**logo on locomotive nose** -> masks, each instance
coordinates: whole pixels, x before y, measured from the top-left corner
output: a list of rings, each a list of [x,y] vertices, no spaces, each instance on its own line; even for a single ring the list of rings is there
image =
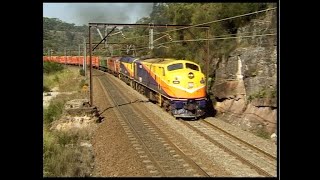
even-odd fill
[[[191,71],[188,75],[189,78],[192,79],[194,78],[194,75]]]

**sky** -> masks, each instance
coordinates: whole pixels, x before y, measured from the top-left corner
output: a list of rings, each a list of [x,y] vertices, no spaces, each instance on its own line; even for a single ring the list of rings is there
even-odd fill
[[[141,18],[149,16],[152,10],[153,3],[43,3],[43,17],[56,18],[68,23],[73,23],[76,25],[81,25],[86,24],[87,26],[89,22],[94,22],[117,23],[134,23]]]

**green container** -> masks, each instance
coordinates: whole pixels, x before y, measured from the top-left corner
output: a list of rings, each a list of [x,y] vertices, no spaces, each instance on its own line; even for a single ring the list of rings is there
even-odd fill
[[[100,69],[107,69],[107,57],[102,57],[98,58],[100,59],[99,63]]]

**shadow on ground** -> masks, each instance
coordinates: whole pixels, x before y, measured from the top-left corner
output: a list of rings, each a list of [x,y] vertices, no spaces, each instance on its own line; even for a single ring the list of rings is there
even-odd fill
[[[210,117],[214,117],[217,113],[218,112],[214,109],[213,102],[213,101],[210,97],[210,95],[207,95],[206,111],[206,113],[203,118]]]

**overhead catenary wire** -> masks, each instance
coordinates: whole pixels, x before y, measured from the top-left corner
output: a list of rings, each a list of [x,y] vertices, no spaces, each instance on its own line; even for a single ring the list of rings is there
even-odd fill
[[[223,35],[216,37],[208,39],[201,39],[181,40],[175,40],[175,41],[170,38],[170,42],[160,43],[156,45],[158,46],[154,48],[167,47],[162,45],[164,44],[168,44],[182,42],[187,42],[206,41],[210,41],[227,39],[246,38],[251,37],[266,36],[273,35],[277,35],[275,34],[267,34],[257,35],[245,36],[229,37],[232,35],[240,35],[238,34],[225,34],[227,35]],[[154,33],[154,35],[162,34],[166,34],[160,37],[155,40],[156,41],[166,36],[170,37],[171,36],[167,33],[170,32],[186,29],[203,25],[218,22],[228,20],[241,17],[259,13],[267,11],[276,9],[276,7],[272,8],[270,8],[263,10],[253,12],[235,16],[221,19],[208,22],[194,25],[192,26],[184,27],[172,30],[164,31],[165,32]],[[131,38],[126,38],[127,40],[132,39],[150,36],[148,35],[142,35],[144,36],[140,36]],[[144,47],[140,48],[136,48],[135,50],[149,49],[148,48],[150,47]],[[244,33],[239,33],[242,34],[249,34],[253,32],[242,32]],[[117,34],[121,33],[124,38],[124,34],[120,31],[116,33],[113,34]],[[271,29],[266,30],[268,31],[276,29],[275,28]]]
[[[221,39],[223,37],[232,37],[234,35],[239,35],[236,37],[245,37],[241,35],[250,34],[256,33],[254,32],[243,32],[241,33],[227,34],[214,37],[214,39]],[[272,29],[268,29],[263,33],[270,31],[276,30],[276,28],[270,28]],[[170,42],[171,42],[173,41],[170,37]],[[167,36],[165,35],[161,37]],[[187,40],[190,41],[192,40]],[[159,37],[158,39],[160,39]],[[206,40],[205,38],[204,40]],[[181,41],[183,41],[182,39]]]
[[[263,10],[253,12],[244,14],[231,17],[221,19],[207,22],[199,24],[194,25],[192,26],[180,28],[157,33],[154,33],[154,35],[162,34],[166,34],[166,33],[180,30],[190,28],[207,24],[223,21],[228,20],[245,16],[251,15],[268,11],[273,10],[274,10],[278,7],[273,7],[275,8],[270,8]],[[119,31],[109,35],[109,37],[114,35],[119,34],[121,33],[124,38],[124,34],[120,29]],[[125,38],[127,40],[138,38],[150,36],[148,35],[142,35],[144,36],[140,36],[129,38]],[[229,36],[227,35],[226,35],[224,36]],[[189,40],[187,41],[192,41],[190,40]],[[220,35],[219,37],[221,37]],[[176,40],[175,42],[177,42]]]
[[[276,7],[272,8],[271,8],[263,10],[253,12],[244,14],[231,17],[221,19],[208,22],[194,25],[188,27],[184,27],[177,29],[166,31],[164,32],[169,32],[185,29],[193,27],[201,26],[202,25],[214,23],[218,22],[232,19],[241,17],[255,14],[267,11],[276,9]]]
[[[174,40],[169,42],[161,43],[158,44],[154,46],[156,47],[154,48],[167,47],[162,45],[167,44],[183,42],[190,42],[203,41],[207,41],[224,40],[229,39],[246,38],[258,37],[269,36],[273,36],[277,34],[275,33],[271,33],[273,34],[261,34],[246,36],[233,36],[225,37],[226,35],[219,36],[214,38],[206,39],[197,39],[181,40]],[[147,46],[146,47],[136,48],[136,50],[146,49],[150,48]],[[253,33],[251,32],[247,32],[243,34]],[[126,50],[124,49],[116,49],[119,50]],[[234,33],[233,35],[235,35]]]
[[[243,32],[239,33],[227,34],[217,36],[216,38],[225,37],[231,36],[234,35],[241,35],[239,36],[246,34],[252,34],[256,32],[251,31],[253,32]],[[271,29],[267,29],[264,33],[268,31],[273,31],[277,29],[278,28],[269,28]]]
[[[238,35],[251,34],[256,33],[251,31],[252,32],[246,32],[231,34],[227,34],[218,36],[210,39],[209,40],[215,39],[216,40],[222,39],[224,37],[231,37],[234,39],[234,38],[249,37],[254,37],[252,36],[241,36],[233,37],[231,36],[234,35]],[[205,41],[209,39],[196,39],[184,40],[172,40],[171,38],[169,42],[165,42],[166,44],[170,44],[170,42],[177,43],[177,42],[190,41]],[[171,36],[168,34],[166,34],[162,36],[155,40],[154,41],[158,40],[166,36]],[[147,49],[149,48],[147,47],[139,47],[141,48],[136,48],[136,50]],[[160,45],[160,46],[156,48],[164,47],[167,48],[169,47],[163,46],[161,45],[165,43],[160,43],[156,45]],[[270,28],[272,29],[268,29],[265,31],[272,31],[277,29],[275,28]],[[122,32],[119,31],[113,34],[118,34]],[[120,50],[125,50],[123,49],[116,49],[113,51]],[[263,36],[263,34],[259,35],[257,36]],[[228,39],[230,39],[230,38],[226,38]],[[268,35],[270,35],[269,33]]]
[[[153,41],[156,41],[162,38],[167,36],[170,38],[170,42],[168,42],[157,44],[157,48],[163,47],[168,48],[168,47],[162,45],[164,44],[168,44],[182,42],[189,42],[204,41],[211,40],[209,41],[218,40],[228,39],[243,38],[260,36],[265,36],[263,35],[244,36],[230,37],[232,35],[236,35],[249,34],[254,32],[246,32],[235,34],[229,34],[223,35],[216,37],[208,39],[199,39],[183,40],[179,40],[173,41],[171,37],[168,33],[169,32],[171,32],[189,28],[217,22],[228,20],[241,17],[259,13],[267,11],[276,9],[276,6],[275,8],[271,8],[263,10],[253,12],[235,16],[221,19],[195,25],[181,28],[167,31],[156,33],[153,34],[155,35],[162,34],[166,34],[160,37]],[[121,34],[123,38],[128,40],[142,37],[146,37],[150,35],[146,35],[130,38],[126,38],[121,30],[117,32],[110,35],[112,35]],[[148,48],[150,47],[144,47],[140,48],[136,48],[135,50],[149,49]],[[271,31],[277,28],[272,28],[274,29],[268,29],[265,31]],[[264,34],[267,35],[276,35],[274,34]]]
[[[273,7],[275,8],[270,8],[262,10],[249,13],[239,15],[230,17],[217,20],[215,20],[207,22],[194,25],[186,27],[184,27],[176,29],[166,31],[157,33],[152,34],[154,35],[158,35],[159,34],[171,32],[181,30],[190,28],[199,26],[207,24],[215,23],[218,22],[232,19],[246,16],[260,13],[276,9],[278,7]],[[143,37],[146,37],[150,35],[143,35],[141,36],[134,37],[130,38],[126,38],[128,39],[126,40],[139,38]]]
[[[208,39],[198,39],[182,40],[177,40],[169,42],[161,43],[156,45],[161,45],[173,43],[184,42],[190,42],[203,41],[207,41],[222,40],[229,39],[244,38],[254,37],[269,36],[277,35],[274,33],[272,34],[262,34],[258,35],[244,36],[228,37],[219,37]]]

